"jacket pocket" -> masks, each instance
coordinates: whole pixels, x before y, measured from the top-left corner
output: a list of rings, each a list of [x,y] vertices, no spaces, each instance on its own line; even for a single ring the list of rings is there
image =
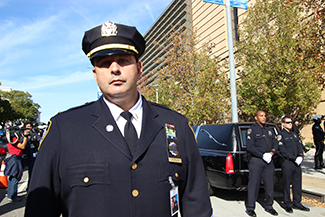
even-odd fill
[[[105,185],[109,185],[110,183],[110,171],[109,164],[103,163],[89,163],[85,164],[80,164],[67,167],[67,172],[68,170],[70,184],[69,184],[71,188],[78,186],[82,187],[86,187],[97,184]]]

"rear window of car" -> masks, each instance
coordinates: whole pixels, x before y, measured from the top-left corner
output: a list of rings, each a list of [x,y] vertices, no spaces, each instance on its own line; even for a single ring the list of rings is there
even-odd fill
[[[249,128],[249,126],[239,126],[240,136],[240,138],[242,146],[243,147],[245,148],[246,147],[247,137],[247,131]]]
[[[228,150],[232,150],[232,140],[233,126],[235,126],[231,124],[229,125],[206,125],[199,127],[199,131],[197,137],[198,144],[199,148],[204,149]]]

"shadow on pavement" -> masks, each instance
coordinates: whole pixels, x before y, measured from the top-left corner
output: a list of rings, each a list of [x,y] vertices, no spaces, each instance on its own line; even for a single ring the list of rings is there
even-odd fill
[[[220,198],[227,201],[241,201],[245,202],[247,199],[247,191],[227,190],[223,189],[213,188],[214,192],[213,196]],[[283,196],[282,189],[275,189],[274,194],[274,202],[277,202],[283,209]],[[259,193],[258,199],[257,199],[256,203],[260,204],[264,209],[265,207],[265,195],[264,188],[260,188]]]
[[[22,198],[22,201],[16,202],[11,202],[11,203],[6,201],[6,203],[5,204],[0,206],[0,216],[10,212],[17,209],[24,207],[25,207],[26,201],[27,194],[26,196],[26,194],[22,196],[19,197]],[[6,200],[6,198],[3,199]]]
[[[215,196],[222,199],[229,201],[245,201],[247,196],[247,191],[228,190],[223,189],[213,188],[214,192],[213,196]]]

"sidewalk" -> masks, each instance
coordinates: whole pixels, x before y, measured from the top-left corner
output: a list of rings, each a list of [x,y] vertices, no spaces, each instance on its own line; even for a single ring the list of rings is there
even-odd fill
[[[314,159],[315,149],[310,149],[310,151],[304,154],[304,160],[301,167],[302,167],[302,189],[317,193],[320,193],[325,195],[325,167],[321,170],[315,170],[314,167]]]

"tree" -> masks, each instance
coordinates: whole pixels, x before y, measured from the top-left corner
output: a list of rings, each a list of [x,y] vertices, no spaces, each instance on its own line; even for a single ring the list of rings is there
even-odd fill
[[[324,90],[325,78],[325,32],[324,28],[325,22],[325,0],[304,0],[300,2],[304,9],[306,14],[308,14],[307,24],[309,25],[309,28],[303,29],[300,35],[305,36],[303,37],[309,40],[304,40],[303,47],[310,51],[308,54],[308,57],[316,59],[323,64],[320,65],[321,70],[317,71],[317,78],[320,85],[322,85],[322,89]]]
[[[200,49],[196,49],[197,43],[195,34],[188,31],[178,32],[174,31],[166,37],[163,43],[157,45],[157,49],[165,49],[164,55],[160,58],[155,60],[157,64],[161,64],[164,66],[154,72],[151,72],[143,78],[142,83],[146,84],[141,86],[141,93],[151,100],[155,101],[156,88],[158,89],[159,103],[167,106],[181,113],[190,119],[191,124],[196,125],[204,123],[218,123],[223,122],[226,117],[229,117],[230,104],[229,99],[230,95],[229,86],[229,81],[226,68],[220,62],[219,58],[211,58],[211,44],[207,43],[203,45]],[[150,79],[154,81],[148,85]]]
[[[4,128],[6,122],[10,120],[13,120],[14,116],[14,112],[11,107],[10,102],[8,100],[4,100],[0,98],[0,125]]]
[[[11,120],[11,121],[23,119],[33,121],[35,121],[38,115],[40,106],[39,104],[32,102],[34,101],[30,98],[33,96],[27,92],[26,92],[15,90],[7,92],[5,91],[0,91],[0,96],[4,101],[4,99],[8,100],[13,111],[12,116],[7,118],[7,120]]]
[[[294,0],[257,0],[255,5],[247,10],[247,16],[239,26],[240,41],[236,45],[237,52],[236,57],[238,65],[242,68],[238,73],[240,80],[237,85],[238,89],[238,102],[240,113],[239,115],[241,119],[248,120],[256,111],[261,109],[272,115],[270,121],[278,122],[283,114],[288,114],[295,118],[306,119],[313,111],[320,102],[321,92],[324,82],[321,77],[324,73],[324,61],[320,56],[322,45],[324,49],[324,41],[318,40],[311,36],[310,31],[314,31],[315,26],[306,12],[306,8],[302,1]]]

